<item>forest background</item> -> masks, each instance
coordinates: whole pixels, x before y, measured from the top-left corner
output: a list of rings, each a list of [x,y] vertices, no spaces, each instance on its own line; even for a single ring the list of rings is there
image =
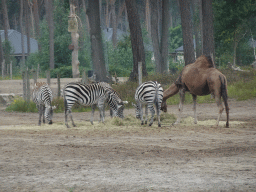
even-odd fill
[[[70,18],[70,3],[72,2],[76,8],[76,14],[78,22],[79,46],[79,71],[84,71],[95,70],[93,65],[90,28],[88,14],[88,8],[92,2],[98,2],[99,6],[100,28],[102,32],[103,54],[107,73],[113,75],[128,77],[133,70],[134,55],[133,54],[126,2],[125,0],[100,0],[95,1],[81,0],[0,0],[1,4],[0,15],[0,30],[14,29],[38,41],[39,49],[38,53],[29,53],[26,59],[17,60],[12,54],[12,49],[8,41],[4,41],[0,46],[0,63],[5,59],[7,66],[12,60],[13,66],[13,73],[18,79],[21,75],[21,71],[25,68],[34,69],[39,65],[42,72],[51,69],[51,76],[56,77],[58,73],[62,77],[72,77],[72,50],[70,50],[71,40],[71,35],[68,31],[68,22]],[[145,58],[146,73],[150,74],[167,72],[158,68],[156,57],[153,57],[155,50],[153,34],[155,28],[157,32],[158,42],[162,44],[163,26],[163,20],[164,2],[168,3],[167,15],[168,29],[167,39],[168,47],[167,71],[173,72],[182,69],[186,63],[174,60],[172,54],[174,50],[183,45],[184,37],[182,34],[182,21],[180,12],[181,8],[187,6],[190,17],[187,18],[191,24],[192,35],[198,45],[194,50],[196,56],[200,56],[203,52],[202,47],[203,30],[202,23],[202,0],[191,0],[187,1],[179,0],[132,0],[135,4],[143,39]],[[254,0],[211,0],[212,5],[214,36],[214,55],[217,68],[221,68],[230,67],[229,62],[235,66],[248,67],[255,61],[255,48],[253,43],[256,36],[256,4]],[[113,29],[113,35],[110,41],[103,35],[105,30]],[[157,27],[152,27],[152,22],[156,19]],[[118,36],[119,32],[123,32],[121,36]],[[4,73],[8,76],[8,69]],[[51,50],[51,42],[54,46]]]

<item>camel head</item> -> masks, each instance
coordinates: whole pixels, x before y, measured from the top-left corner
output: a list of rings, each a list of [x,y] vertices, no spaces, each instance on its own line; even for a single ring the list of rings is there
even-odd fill
[[[162,101],[161,107],[160,110],[164,111],[162,112],[167,112],[167,106],[166,101]]]

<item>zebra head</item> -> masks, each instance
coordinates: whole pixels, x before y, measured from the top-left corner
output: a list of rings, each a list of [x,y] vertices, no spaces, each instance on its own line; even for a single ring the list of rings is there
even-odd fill
[[[140,111],[141,109],[139,104],[138,103],[136,104],[132,103],[132,104],[135,108],[135,112],[137,120],[138,119],[140,119]]]
[[[45,118],[47,119],[48,123],[48,124],[52,124],[53,110],[56,109],[56,106],[46,106],[45,109]]]
[[[111,88],[108,88],[107,91],[108,96],[107,99],[107,103],[109,104],[110,110],[112,115],[111,116],[122,118],[124,118],[123,112],[124,110],[124,104],[126,104],[129,102],[127,101],[122,101],[120,97],[119,96],[116,91]]]

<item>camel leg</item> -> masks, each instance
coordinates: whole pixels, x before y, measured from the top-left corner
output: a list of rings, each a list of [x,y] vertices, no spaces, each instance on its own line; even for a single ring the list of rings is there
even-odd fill
[[[179,93],[180,95],[179,111],[179,115],[175,123],[173,124],[179,124],[181,119],[181,115],[183,110],[183,105],[185,98],[185,89],[180,89]]]
[[[194,118],[194,123],[197,124],[197,116],[196,107],[196,103],[197,95],[192,94],[193,98],[193,104]]]
[[[219,109],[219,115],[218,116],[216,125],[219,126],[219,121],[222,113],[224,109],[223,105],[221,101],[221,98],[218,94],[218,97],[215,93],[215,98],[217,105]]]

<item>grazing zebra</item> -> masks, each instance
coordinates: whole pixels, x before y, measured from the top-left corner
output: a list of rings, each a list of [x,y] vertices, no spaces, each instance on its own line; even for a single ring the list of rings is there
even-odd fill
[[[153,124],[153,120],[155,112],[153,104],[155,104],[157,112],[158,122],[158,127],[161,127],[160,118],[160,109],[163,97],[163,89],[161,85],[155,81],[156,82],[150,81],[146,82],[145,82],[139,86],[136,90],[135,94],[135,98],[136,104],[133,104],[135,107],[136,118],[140,118],[141,120],[141,125],[143,125],[144,124],[143,117],[143,107],[145,104],[145,116],[146,114],[145,124],[148,124],[147,123],[148,113],[148,109],[150,110],[152,115],[149,126],[151,126]]]
[[[100,111],[100,121],[104,123],[104,116],[105,118],[104,109],[104,105],[106,101],[109,105],[114,114],[114,116],[119,116],[117,117],[123,118],[123,114],[124,104],[120,98],[116,93],[111,87],[110,85],[104,82],[99,82],[101,83],[97,83],[85,85],[80,83],[70,83],[65,86],[63,90],[64,101],[65,109],[65,123],[68,128],[69,128],[68,121],[68,116],[70,116],[72,123],[73,126],[76,126],[74,122],[72,117],[71,110],[72,107],[76,102],[82,105],[87,106],[92,106],[92,112],[90,121],[92,125],[93,123],[94,112],[96,105],[97,105]]]
[[[33,90],[33,100],[36,104],[37,108],[39,112],[39,122],[38,124],[40,127],[41,123],[41,117],[43,114],[43,123],[45,123],[45,118],[47,119],[49,124],[52,124],[53,109],[57,108],[55,106],[51,106],[51,103],[53,98],[53,94],[51,89],[48,85],[47,83],[41,82],[37,82]]]

